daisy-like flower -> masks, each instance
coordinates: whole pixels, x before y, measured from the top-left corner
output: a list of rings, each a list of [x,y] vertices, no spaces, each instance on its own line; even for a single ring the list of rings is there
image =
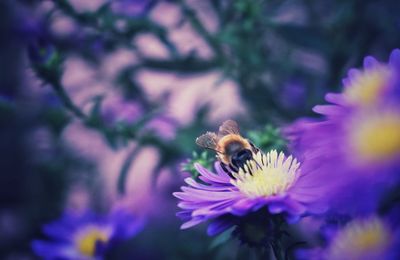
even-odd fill
[[[380,64],[371,58],[366,59],[366,69],[352,76],[352,80],[348,80],[342,94],[327,94],[327,100],[333,102],[333,105],[315,106],[314,111],[323,115],[323,119],[315,120],[301,120],[289,127],[286,131],[288,138],[292,140],[292,149],[295,155],[303,161],[302,169],[305,173],[325,178],[330,191],[320,195],[336,210],[340,210],[344,213],[369,213],[376,210],[383,194],[390,188],[398,183],[400,177],[395,170],[400,168],[400,101],[397,94],[400,82],[399,74],[400,54],[399,49],[392,52],[389,64]]]
[[[59,220],[44,226],[43,232],[48,236],[49,240],[36,240],[32,242],[32,247],[35,253],[44,259],[69,259],[86,260],[103,259],[104,255],[110,247],[119,241],[131,238],[139,232],[143,227],[143,221],[122,210],[117,210],[108,215],[97,215],[90,213],[79,214],[68,212]]]
[[[397,246],[399,245],[399,232],[395,227],[394,230],[387,221],[377,217],[369,217],[362,219],[354,219],[342,228],[334,231],[327,237],[328,241],[328,245],[324,248],[300,251],[298,256],[302,259],[334,260],[345,259],[355,260],[368,259],[398,259],[399,255]]]
[[[391,53],[388,64],[381,63],[374,58],[369,56],[364,59],[364,70],[353,69],[349,70],[348,77],[343,80],[344,88],[342,94],[337,94],[329,93],[326,97],[327,101],[337,105],[360,108],[361,107],[365,107],[374,106],[381,103],[386,103],[388,99],[398,87],[400,64],[400,50],[396,49]],[[323,106],[322,108],[327,108],[327,106]],[[321,108],[317,106],[317,110]]]
[[[173,194],[182,201],[177,205],[183,210],[176,215],[186,221],[180,228],[186,229],[208,220],[214,220],[208,229],[208,235],[215,235],[237,224],[238,217],[243,217],[264,207],[268,208],[269,214],[282,214],[289,222],[296,220],[307,211],[307,204],[312,202],[313,197],[305,187],[307,182],[299,179],[303,178],[300,168],[300,163],[291,156],[287,157],[282,153],[273,150],[266,154],[259,151],[237,172],[226,172],[221,166],[219,162],[215,163],[216,174],[196,163],[195,167],[200,174],[199,178],[203,183],[196,182],[193,178],[184,179],[188,186],[182,186],[182,191]]]

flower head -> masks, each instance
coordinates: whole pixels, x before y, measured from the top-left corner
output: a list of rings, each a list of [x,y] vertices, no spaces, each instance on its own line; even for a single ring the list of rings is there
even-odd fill
[[[363,105],[367,106],[376,103],[379,99],[379,97],[383,94],[385,89],[388,85],[391,75],[391,71],[389,67],[378,63],[376,60],[371,57],[365,59],[365,64],[366,69],[363,71],[359,71],[354,69],[350,70],[348,78],[344,79],[344,83],[345,87],[343,94],[346,101],[350,104],[359,105]]]
[[[385,107],[384,107],[370,111],[362,111],[349,119],[348,134],[347,136],[351,152],[357,157],[356,160],[362,163],[376,163],[388,161],[395,159],[399,159],[400,155],[400,110],[395,108]]]
[[[298,181],[302,176],[297,160],[291,156],[287,157],[282,153],[273,150],[266,154],[259,151],[237,172],[225,171],[217,161],[215,165],[216,175],[198,164],[194,165],[200,174],[199,178],[203,183],[197,182],[191,178],[184,179],[188,186],[182,187],[182,192],[177,192],[173,194],[182,201],[177,205],[184,210],[177,214],[186,221],[181,228],[185,229],[211,219],[215,221],[209,226],[208,233],[212,235],[221,232],[236,224],[235,217],[241,217],[267,206],[269,214],[281,214],[289,221],[294,221],[311,208],[306,207],[311,203],[313,197],[305,189],[307,181]]]
[[[266,197],[285,193],[295,181],[299,175],[299,171],[298,171],[300,164],[291,156],[285,159],[285,155],[282,152],[278,155],[277,151],[273,150],[266,155],[260,152],[256,154],[253,160],[249,161],[236,173],[232,173],[233,178],[230,183],[235,186],[244,194],[249,198]]]
[[[393,93],[398,86],[400,62],[400,50],[396,49],[391,53],[389,61],[387,64],[381,63],[374,58],[369,56],[364,59],[364,70],[352,69],[348,72],[348,77],[343,80],[344,88],[342,94],[327,94],[327,101],[338,104],[357,108],[368,107],[387,102],[387,100]]]
[[[101,259],[105,253],[115,242],[127,239],[138,233],[143,228],[143,222],[129,213],[121,210],[112,212],[110,215],[97,215],[90,213],[79,214],[68,212],[59,220],[44,226],[43,231],[49,237],[50,241],[35,240],[31,245],[36,254],[47,259]]]
[[[339,210],[343,213],[369,213],[376,210],[383,194],[400,179],[396,171],[400,165],[400,100],[396,89],[400,87],[399,69],[400,59],[400,49],[392,52],[389,64],[382,64],[370,57],[365,58],[365,71],[351,72],[349,78],[345,80],[345,87],[342,94],[328,94],[326,100],[334,104],[317,106],[313,109],[324,116],[318,120],[301,120],[289,127],[286,132],[292,142],[292,150],[303,162],[302,169],[306,174],[319,175],[327,181],[330,191],[322,195],[335,210]],[[358,200],[361,196],[364,200]]]
[[[398,259],[399,255],[396,253],[398,244],[398,229],[393,229],[389,223],[383,219],[373,216],[371,217],[355,219],[351,221],[341,228],[338,228],[327,237],[328,241],[327,246],[324,248],[301,251],[300,254],[300,258],[328,260],[351,259],[351,260],[372,259]]]

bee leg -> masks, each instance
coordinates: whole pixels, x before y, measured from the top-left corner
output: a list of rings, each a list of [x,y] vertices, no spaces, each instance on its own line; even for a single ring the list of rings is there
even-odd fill
[[[232,178],[235,179],[235,178],[232,174],[232,170],[228,170],[228,165],[225,164],[221,162],[221,166],[224,171]]]
[[[249,142],[252,148],[252,152],[255,153],[256,153],[261,150],[257,147],[251,142]]]
[[[233,172],[238,173],[240,168],[239,167],[234,165],[235,164],[230,163],[229,166],[230,171]]]

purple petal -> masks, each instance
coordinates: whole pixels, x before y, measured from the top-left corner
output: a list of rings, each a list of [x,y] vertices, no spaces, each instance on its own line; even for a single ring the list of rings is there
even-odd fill
[[[268,204],[268,209],[271,214],[278,214],[284,212],[286,208],[284,204],[282,203],[270,203],[272,204]]]
[[[371,56],[368,56],[364,58],[363,64],[364,68],[369,69],[373,68],[379,64],[379,63],[376,59]]]
[[[217,203],[214,203],[206,207],[203,207],[193,211],[192,214],[192,216],[196,216],[205,215],[212,216],[221,215],[228,211],[231,205],[232,205],[236,202],[233,200],[228,200]]]
[[[184,210],[182,211],[178,211],[180,212],[176,213],[176,216],[183,220],[190,220],[191,218],[191,212],[193,211],[189,210]]]
[[[230,182],[230,178],[227,174],[223,169],[220,162],[215,162],[214,165],[214,167],[219,177],[220,176],[222,178],[226,180],[226,182]]]
[[[221,192],[216,191],[216,192],[209,191],[196,189],[189,187],[181,187],[182,191],[184,191],[185,195],[181,194],[179,194],[181,198],[184,197],[184,200],[190,200],[188,201],[199,200],[204,200],[217,201],[221,200],[230,199],[240,196],[241,194],[239,191]]]
[[[210,237],[211,236],[217,235],[225,231],[234,225],[235,222],[234,222],[233,218],[220,218],[222,219],[217,219],[210,224],[207,229],[207,233]]]
[[[31,245],[32,249],[37,255],[42,257],[45,259],[77,259],[78,256],[76,251],[74,251],[74,245],[70,244],[54,243],[37,240],[34,240]]]
[[[315,107],[314,105],[313,111],[320,114],[328,116],[340,115],[343,111],[344,110],[340,107],[335,105],[316,105]]]
[[[343,105],[345,103],[344,100],[343,95],[341,94],[333,93],[329,93],[327,94],[326,94],[325,98],[328,102],[339,105]]]
[[[189,185],[195,188],[204,190],[215,191],[230,191],[234,188],[236,188],[233,185],[219,186],[206,185],[196,182],[195,180],[190,177],[186,178],[183,180]]]
[[[299,215],[295,215],[289,214],[285,216],[286,221],[290,224],[293,224],[299,221],[300,220],[300,216]]]
[[[210,171],[200,165],[201,164],[196,163],[194,165],[197,171],[204,177],[209,180],[213,182],[219,183],[226,184],[230,182],[229,179],[225,178],[210,172]]]
[[[350,80],[354,78],[359,77],[361,75],[361,71],[357,69],[352,68],[354,69],[350,69],[348,73],[348,77]]]
[[[193,218],[189,221],[184,223],[185,224],[182,224],[180,228],[183,229],[187,229],[194,226],[199,224],[204,221],[205,221],[205,218],[203,217],[196,217],[198,218]]]
[[[394,67],[399,69],[400,67],[400,51],[399,49],[395,49],[395,51],[394,49],[390,55],[389,61],[390,65],[394,66]]]
[[[300,215],[304,213],[306,209],[306,207],[302,204],[292,199],[289,199],[285,201],[286,207],[286,211],[290,214],[296,215]]]
[[[232,207],[232,211],[231,209],[232,214],[240,216],[242,216],[249,212],[254,206],[256,203],[257,205],[257,200],[250,199],[246,198],[244,198],[235,203]]]

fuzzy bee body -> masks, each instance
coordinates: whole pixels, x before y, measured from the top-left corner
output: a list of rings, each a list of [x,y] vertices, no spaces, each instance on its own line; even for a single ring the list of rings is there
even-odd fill
[[[229,168],[234,171],[237,172],[248,160],[252,159],[253,155],[258,149],[248,140],[244,138],[240,135],[239,128],[236,122],[232,120],[228,120],[221,125],[219,129],[218,134],[212,132],[208,132],[202,135],[196,139],[196,143],[201,147],[215,151],[217,154],[217,158],[222,162],[222,166],[226,169]]]

